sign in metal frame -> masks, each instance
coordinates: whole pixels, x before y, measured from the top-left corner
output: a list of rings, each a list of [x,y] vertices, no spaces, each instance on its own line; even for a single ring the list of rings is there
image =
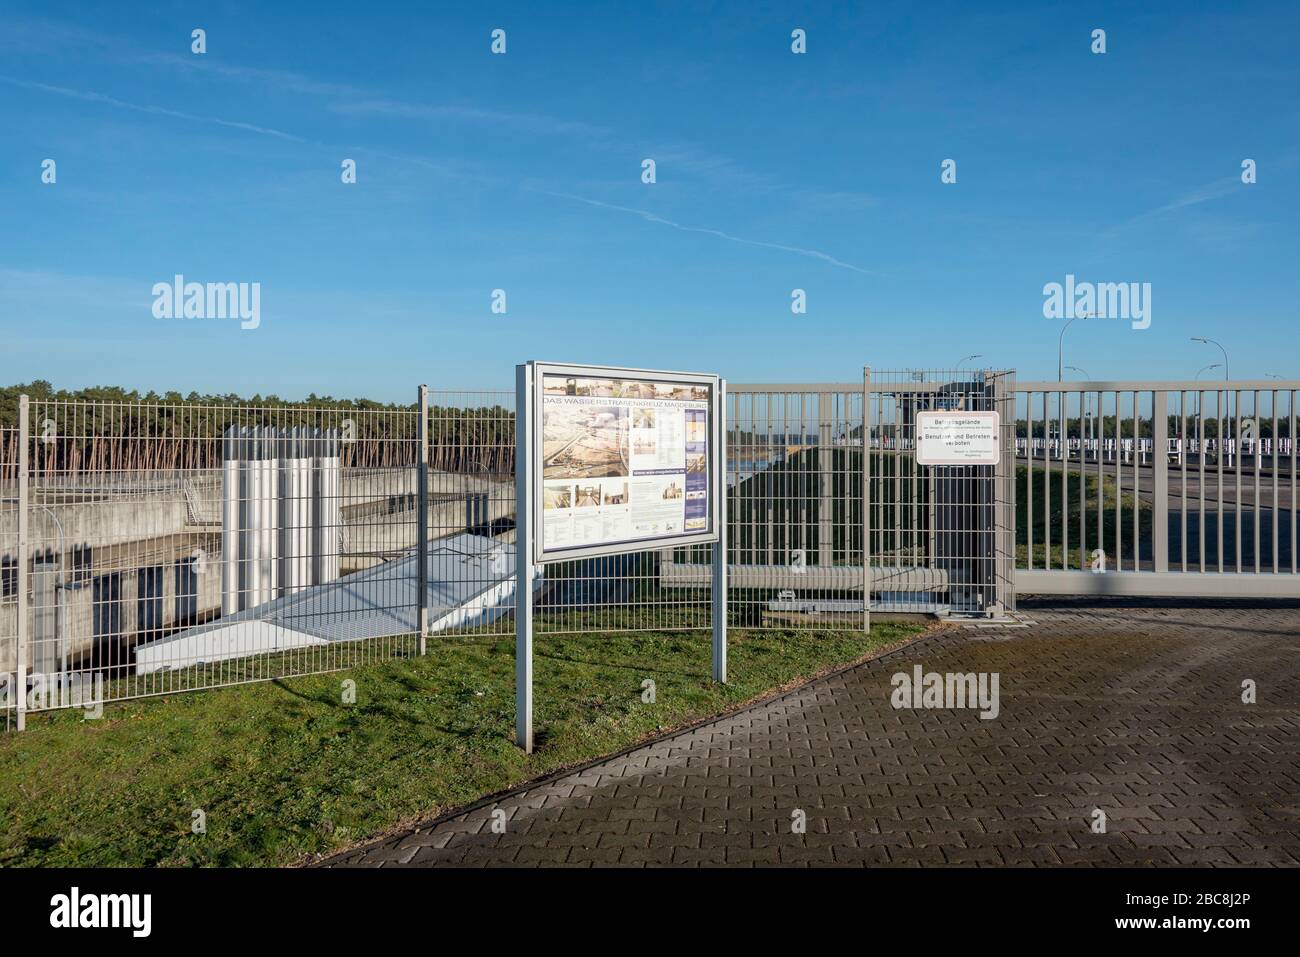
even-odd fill
[[[722,379],[717,375],[540,362],[532,362],[532,427],[533,436],[532,459],[528,464],[532,491],[533,560],[537,563],[620,554],[663,548],[709,544],[718,540],[718,509],[725,487],[722,479],[724,463],[718,453],[722,445],[720,396]],[[546,490],[544,435],[547,402],[546,383],[548,379],[613,381],[623,385],[686,387],[705,390],[703,401],[707,407],[705,464],[707,469],[705,529],[698,531],[683,531],[673,533],[637,535],[631,532],[629,538],[587,545],[550,545],[546,538],[545,494]],[[668,398],[615,396],[623,404],[638,398],[655,403],[675,403],[682,400]],[[634,477],[631,462],[632,452],[629,427],[628,450],[623,481],[630,482]],[[689,511],[688,488],[681,489],[684,515]],[[682,435],[683,455],[690,457],[685,427]],[[604,397],[575,395],[574,398],[596,400]],[[582,478],[569,476],[566,481],[581,484]],[[689,474],[683,471],[683,484],[689,484]]]
[[[533,751],[532,660],[533,629],[532,596],[537,564],[712,543],[713,679],[726,683],[726,626],[727,610],[725,440],[726,382],[718,375],[532,361],[516,366],[516,586],[515,605],[516,637],[516,743],[527,752]],[[707,528],[698,532],[650,536],[575,547],[544,549],[544,431],[544,386],[547,376],[617,380],[628,382],[707,388]],[[629,459],[628,480],[632,478]]]
[[[918,465],[935,466],[997,466],[1001,457],[1000,415],[998,411],[922,410],[915,414],[915,457]],[[959,427],[964,434],[957,435],[948,431]],[[970,447],[962,449],[962,443]],[[934,430],[927,436],[927,430]]]

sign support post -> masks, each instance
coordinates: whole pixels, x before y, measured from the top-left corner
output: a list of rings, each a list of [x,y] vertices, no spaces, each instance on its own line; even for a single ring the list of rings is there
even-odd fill
[[[19,398],[18,492],[18,541],[16,575],[17,595],[16,682],[10,693],[15,694],[16,730],[25,731],[28,700],[28,605],[27,592],[29,583],[28,570],[29,540],[29,463],[30,415],[28,394],[22,394]]]
[[[533,589],[546,564],[676,548],[712,547],[712,676],[717,682],[727,681],[727,602],[725,381],[715,374],[534,362],[516,366],[515,445],[516,506],[515,581],[516,744],[527,753],[533,752]]]
[[[532,661],[533,635],[532,596],[533,586],[533,519],[531,505],[532,482],[531,467],[533,452],[533,367],[529,364],[522,364],[517,367],[516,414],[516,555],[515,559],[516,581],[515,610],[516,638],[516,743],[526,754],[533,752],[532,699],[533,665]]]
[[[717,503],[718,539],[713,545],[712,592],[713,658],[713,680],[723,684],[727,683],[727,550],[726,429],[726,381],[720,379],[716,406],[718,410],[713,453],[715,474],[718,478],[718,499]]]
[[[429,564],[428,542],[429,520],[428,489],[429,438],[428,385],[419,385],[417,403],[419,419],[417,426],[417,439],[419,446],[417,457],[417,518],[416,537],[418,654],[423,657],[427,651],[427,637],[429,630],[428,578]]]

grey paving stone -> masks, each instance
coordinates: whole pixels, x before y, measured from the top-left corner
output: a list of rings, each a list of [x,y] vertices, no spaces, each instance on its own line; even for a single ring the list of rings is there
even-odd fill
[[[1028,610],[1033,626],[1019,629],[951,629],[925,638],[898,654],[814,683],[791,695],[499,800],[491,806],[435,822],[322,862],[330,866],[634,866],[1003,865],[1028,866],[1297,865],[1300,853],[1300,608],[1207,605],[1176,609],[1155,604],[1061,602]],[[894,710],[890,677],[915,665],[940,673],[998,672],[1000,714],[982,721],[974,710]],[[498,806],[507,814],[507,834],[492,835],[486,824]],[[1248,677],[1259,686],[1258,704],[1240,702],[1241,682]],[[790,811],[807,814],[807,833],[792,835]],[[1107,834],[1091,833],[1092,813],[1106,811]]]

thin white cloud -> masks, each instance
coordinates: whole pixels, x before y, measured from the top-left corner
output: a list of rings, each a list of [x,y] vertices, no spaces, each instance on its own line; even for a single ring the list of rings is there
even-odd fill
[[[638,143],[601,124],[540,113],[493,109],[455,103],[424,103],[396,99],[349,84],[317,79],[294,71],[233,64],[216,59],[143,49],[128,38],[92,32],[79,26],[44,20],[25,20],[11,26],[21,41],[17,48],[38,48],[61,54],[74,52],[121,64],[163,68],[261,86],[276,94],[288,93],[326,99],[326,108],[337,114],[479,124],[528,134],[575,139],[588,148],[598,148],[655,158],[662,167],[669,167],[708,183],[749,193],[782,191],[783,187],[766,174],[748,171],[729,157],[716,155],[692,144],[669,142]],[[116,102],[122,108],[163,113],[160,109]],[[13,45],[12,38],[0,34],[0,49]],[[169,115],[191,118],[172,110]]]
[[[277,92],[288,92],[305,95],[325,97],[336,97],[360,96],[364,93],[357,88],[343,84],[317,80],[292,71],[251,67],[225,63],[201,57],[151,52],[137,55],[131,58],[133,62],[208,73],[240,82],[261,84]]]
[[[714,187],[747,193],[791,193],[796,201],[806,202],[800,190],[792,191],[766,173],[750,171],[728,156],[717,155],[694,144],[668,141],[640,142],[602,124],[539,113],[483,108],[465,104],[414,102],[391,98],[350,84],[318,79],[294,71],[233,64],[216,59],[143,49],[128,38],[97,33],[75,25],[39,19],[8,24],[13,37],[0,34],[0,48],[41,49],[57,54],[89,55],[116,64],[156,67],[260,86],[275,94],[288,93],[324,99],[326,109],[342,115],[426,120],[436,122],[477,124],[526,134],[572,139],[588,149],[597,148],[630,156],[655,158],[661,169],[669,169]],[[279,130],[212,117],[196,116],[175,110],[123,101],[103,95],[32,83],[32,88],[104,103],[122,109],[220,125],[302,142],[310,142]],[[840,210],[862,206],[849,202],[833,204]]]
[[[1241,185],[1239,176],[1231,175],[1203,185],[1161,206],[1134,216],[1108,231],[1112,234],[1166,214],[1222,198],[1231,194]]]
[[[370,98],[353,101],[332,102],[329,107],[333,112],[348,114],[388,116],[413,119],[464,121],[503,125],[520,129],[527,132],[554,135],[580,136],[589,139],[605,139],[611,134],[604,128],[580,121],[563,120],[549,115],[485,109],[476,107],[450,104],[435,105],[405,102],[382,98]]]
[[[1156,215],[1196,205],[1226,196],[1235,191],[1241,184],[1240,176],[1232,175],[1201,186],[1165,205],[1154,210],[1146,215]]]
[[[275,90],[329,98],[328,108],[337,113],[491,124],[535,134],[572,137],[611,148],[631,149],[612,129],[581,121],[567,120],[544,114],[496,110],[456,104],[424,104],[373,96],[354,86],[319,81],[291,71],[233,65],[173,54],[124,49],[112,38],[79,30],[64,31],[61,26],[42,24],[37,33],[63,46],[93,46],[109,59],[204,71],[239,82],[256,83]],[[764,174],[749,173],[728,157],[705,153],[687,144],[659,144],[659,148],[643,152],[665,165],[697,177],[755,193],[781,191],[781,187]],[[0,81],[19,87],[140,113],[216,125],[300,143],[314,142],[282,130],[249,123],[126,101],[101,93],[62,87],[0,75]],[[739,237],[720,230],[677,223],[648,211],[614,205],[570,194],[537,189],[550,195],[639,216],[644,220],[683,231],[711,235],[730,242],[792,253],[865,275],[880,275],[817,250]],[[793,195],[801,202],[844,210],[864,208],[874,202],[870,197],[852,193],[820,193],[798,190]],[[371,154],[412,163],[446,175],[495,181],[499,178],[452,170],[444,164],[405,154],[355,147]]]
[[[164,116],[195,122],[207,123],[297,142],[307,142],[303,138],[276,129],[243,122],[188,113],[154,105],[134,103],[96,92],[72,89],[0,75],[0,81],[19,87],[146,114]]]
[[[817,250],[735,236],[714,228],[689,226],[672,221],[649,211],[621,206],[566,193],[538,190],[545,194],[583,203],[595,207],[633,214],[648,222],[667,226],[681,231],[711,235],[731,242],[788,252],[822,261],[834,266],[866,275],[880,275],[844,261]]]
[[[424,104],[391,99],[349,84],[320,80],[294,71],[232,64],[215,59],[141,49],[128,40],[91,31],[72,25],[39,20],[21,22],[15,27],[26,44],[60,52],[92,49],[96,55],[113,63],[159,67],[263,86],[272,92],[327,98],[329,110],[344,114],[390,116],[405,118],[484,123],[516,128],[530,133],[581,137],[591,140],[605,140],[612,132],[597,125],[541,114],[487,109],[457,104]],[[0,36],[0,49],[9,44]]]

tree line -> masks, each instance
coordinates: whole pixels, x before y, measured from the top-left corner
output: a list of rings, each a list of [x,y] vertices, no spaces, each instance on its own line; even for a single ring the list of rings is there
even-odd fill
[[[31,468],[46,473],[191,470],[220,468],[224,436],[231,426],[334,430],[339,439],[343,467],[373,468],[412,466],[418,459],[418,425],[415,404],[385,403],[363,398],[345,399],[311,394],[301,400],[287,400],[274,395],[210,394],[127,390],[116,386],[99,386],[76,390],[56,389],[47,379],[0,387],[0,468],[8,479],[16,466],[19,395],[30,396]],[[437,470],[498,474],[513,471],[514,412],[499,406],[487,407],[431,406],[429,416],[430,467]]]

